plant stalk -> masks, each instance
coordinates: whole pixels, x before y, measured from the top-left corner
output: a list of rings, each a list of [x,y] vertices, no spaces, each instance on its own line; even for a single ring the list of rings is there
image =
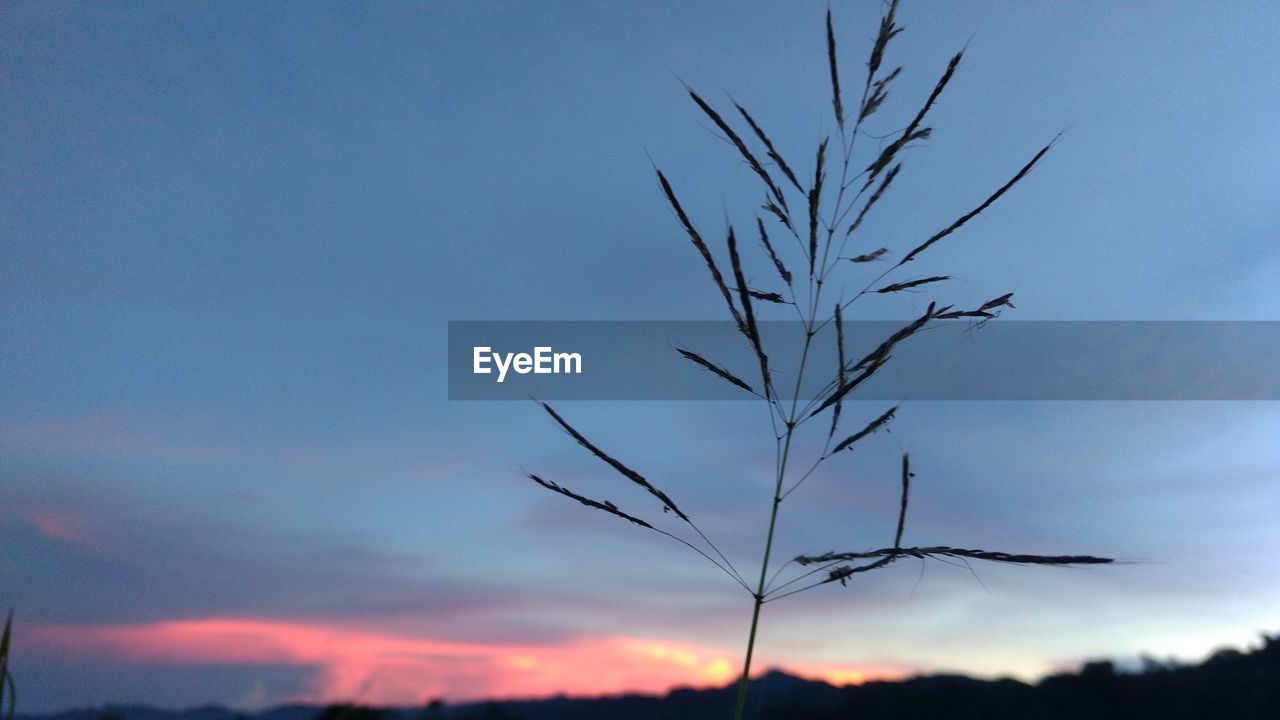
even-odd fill
[[[782,452],[780,458],[770,516],[770,521],[757,589],[754,595],[753,611],[742,675],[740,680],[735,707],[734,720],[742,720],[744,716],[749,680],[749,676],[761,609],[764,602],[765,587],[774,536],[791,442],[794,433],[796,415],[801,384],[812,338],[813,317],[811,315],[797,375],[796,384]]]

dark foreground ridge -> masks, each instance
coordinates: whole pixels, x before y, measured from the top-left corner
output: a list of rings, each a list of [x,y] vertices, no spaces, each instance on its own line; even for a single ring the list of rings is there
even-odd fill
[[[1145,660],[1141,669],[1122,673],[1110,661],[1088,662],[1079,673],[1051,675],[1033,685],[1010,679],[991,681],[944,675],[840,687],[772,671],[751,683],[749,716],[757,720],[1021,720],[1194,719],[1273,720],[1280,717],[1280,635],[1264,636],[1259,647],[1245,652],[1229,649],[1219,650],[1198,666]],[[736,683],[723,688],[700,690],[676,689],[664,696],[631,695],[590,699],[559,698],[388,709],[336,705],[328,707],[282,706],[252,716],[215,706],[169,712],[143,706],[114,706],[39,716],[17,716],[21,720],[717,720],[732,715]]]

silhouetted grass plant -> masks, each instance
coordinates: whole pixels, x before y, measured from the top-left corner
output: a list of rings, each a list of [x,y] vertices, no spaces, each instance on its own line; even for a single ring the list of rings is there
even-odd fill
[[[950,275],[930,275],[889,281],[888,276],[902,269],[999,200],[1040,162],[1057,138],[1042,146],[1009,180],[956,220],[909,249],[850,296],[829,294],[840,289],[841,274],[893,256],[890,247],[857,248],[857,231],[902,171],[904,150],[931,136],[927,116],[958,70],[964,51],[954,54],[917,113],[859,169],[853,152],[864,122],[882,106],[903,68],[884,69],[887,48],[902,29],[896,22],[897,0],[885,8],[868,59],[860,99],[851,106],[842,88],[835,30],[829,10],[826,16],[826,50],[836,133],[817,142],[812,173],[804,184],[758,121],[741,104],[731,102],[749,129],[750,144],[711,103],[689,87],[688,95],[763,184],[762,216],[753,217],[754,229],[784,292],[748,287],[736,232],[730,224],[725,240],[730,269],[723,271],[706,240],[683,207],[669,178],[655,166],[660,188],[701,259],[730,316],[754,354],[760,375],[756,385],[691,349],[679,348],[681,356],[764,401],[773,426],[777,450],[776,472],[758,579],[750,582],[683,509],[644,476],[596,446],[547,403],[541,406],[577,443],[658,500],[664,512],[673,514],[697,536],[690,540],[603,500],[590,499],[533,473],[527,476],[544,488],[673,539],[695,550],[740,585],[751,596],[753,606],[734,718],[742,720],[762,606],[833,582],[845,584],[856,575],[887,566],[903,558],[949,558],[1035,565],[1082,565],[1110,563],[1111,559],[1086,555],[1041,555],[970,549],[946,545],[904,546],[903,541],[912,477],[910,457],[902,455],[899,512],[892,546],[879,549],[800,556],[769,574],[779,513],[784,501],[823,463],[890,424],[899,408],[893,406],[863,427],[841,436],[842,403],[889,362],[896,347],[937,322],[990,320],[1012,304],[1010,292],[969,309],[931,302],[926,310],[860,358],[845,355],[844,314],[865,295],[933,291],[950,280]],[[795,377],[781,378],[772,368],[757,322],[756,302],[791,305],[806,330]],[[834,324],[837,371],[812,399],[801,401],[802,384],[818,331]],[[803,473],[796,474],[793,441],[801,430],[826,433],[822,451]],[[794,238],[799,254],[788,262],[769,232]],[[831,421],[824,430],[807,427],[829,410]],[[793,563],[803,570],[784,582],[780,575]],[[789,267],[803,268],[799,282]],[[779,382],[792,389],[788,395],[778,391]],[[830,158],[833,138],[837,161]]]
[[[13,720],[16,703],[16,691],[13,680],[8,668],[12,621],[12,611],[10,611],[6,619],[3,633],[0,637],[0,712],[9,720]],[[5,710],[7,700],[7,713]]]

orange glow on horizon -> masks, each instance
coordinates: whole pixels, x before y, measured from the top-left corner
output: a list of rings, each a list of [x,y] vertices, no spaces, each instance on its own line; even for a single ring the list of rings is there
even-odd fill
[[[339,701],[392,705],[418,704],[437,695],[453,701],[495,698],[532,698],[556,695],[593,696],[628,692],[663,693],[675,686],[696,687],[724,686],[738,676],[738,654],[721,649],[659,639],[596,635],[548,645],[446,641],[360,630],[351,627],[303,622],[226,618],[211,618],[110,626],[41,626],[27,630],[33,644],[64,654],[125,662],[164,662],[178,664],[280,664],[315,668],[305,691],[280,700],[321,703]],[[790,672],[839,684],[903,675],[894,669],[788,665]]]

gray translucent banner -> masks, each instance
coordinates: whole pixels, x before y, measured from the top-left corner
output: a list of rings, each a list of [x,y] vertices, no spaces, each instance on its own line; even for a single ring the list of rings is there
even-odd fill
[[[890,361],[848,397],[859,400],[1280,400],[1280,322],[1260,321],[993,321],[978,325],[962,321],[936,321],[894,347]],[[712,321],[451,321],[448,328],[450,400],[714,400],[755,399],[752,395],[679,354],[677,347],[696,353],[759,391],[761,383],[759,360],[733,323]],[[776,387],[783,397],[792,396],[805,334],[804,325],[794,322],[761,322],[761,332]],[[799,396],[807,400],[827,392],[838,368],[834,329],[828,325],[814,335]],[[846,353],[851,362],[863,357],[908,322],[845,322]]]

